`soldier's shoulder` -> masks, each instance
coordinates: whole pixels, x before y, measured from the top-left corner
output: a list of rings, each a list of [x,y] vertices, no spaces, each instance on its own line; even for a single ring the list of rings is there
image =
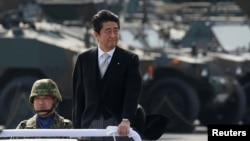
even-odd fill
[[[58,116],[60,121],[61,121],[62,124],[63,122],[64,128],[72,128],[73,126],[73,124],[71,120],[63,117],[64,116],[62,116],[58,114],[56,115]]]
[[[17,129],[20,129],[25,128],[28,120],[23,120],[17,125]]]
[[[23,120],[18,124],[17,129],[32,128],[36,127],[36,119],[34,115],[33,117],[32,117],[28,119]]]

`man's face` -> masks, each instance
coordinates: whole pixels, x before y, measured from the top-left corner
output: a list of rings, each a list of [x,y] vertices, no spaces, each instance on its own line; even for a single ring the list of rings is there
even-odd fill
[[[35,96],[34,99],[33,103],[34,105],[34,110],[36,111],[51,110],[49,109],[53,108],[55,101],[55,99],[51,96],[47,95],[45,96]],[[46,112],[40,112],[38,113],[40,116],[45,115],[48,113]]]
[[[105,52],[110,50],[114,48],[117,44],[119,40],[119,31],[117,23],[113,22],[109,22],[111,21],[107,22],[104,22],[103,25],[102,29],[100,30],[100,34],[99,34],[96,32],[94,32],[94,35],[99,44],[99,45],[104,52],[105,50]]]

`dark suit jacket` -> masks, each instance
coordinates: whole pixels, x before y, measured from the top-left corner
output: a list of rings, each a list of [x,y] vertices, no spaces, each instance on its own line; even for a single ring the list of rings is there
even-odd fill
[[[117,118],[118,122],[123,118],[128,118],[133,124],[133,121],[136,111],[142,86],[142,80],[141,73],[139,67],[139,59],[137,55],[133,53],[118,47],[116,47],[115,51],[103,79],[101,79],[98,63],[98,48],[92,48],[82,53],[78,56],[73,74],[73,115],[72,119],[74,128],[88,128],[91,122],[99,114],[105,114]]]

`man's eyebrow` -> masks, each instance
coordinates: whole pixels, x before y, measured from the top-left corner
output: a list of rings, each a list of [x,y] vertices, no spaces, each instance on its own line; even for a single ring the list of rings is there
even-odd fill
[[[105,31],[115,29],[120,29],[117,27],[108,27],[110,28],[106,28]]]

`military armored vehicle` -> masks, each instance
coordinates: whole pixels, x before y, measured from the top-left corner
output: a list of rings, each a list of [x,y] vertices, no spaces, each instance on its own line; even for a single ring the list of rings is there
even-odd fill
[[[146,51],[155,53],[158,55],[149,70],[148,75],[145,75],[145,80],[143,92],[140,103],[148,113],[159,113],[164,114],[170,118],[169,123],[166,128],[166,132],[192,132],[196,125],[221,124],[240,124],[246,112],[246,96],[241,86],[236,78],[225,73],[225,70],[214,55],[208,53],[206,49],[201,49],[200,46],[203,42],[197,42],[193,44],[195,40],[189,45],[184,48],[177,43],[185,40],[184,39],[180,40],[178,38],[170,39],[170,37],[175,37],[170,34],[171,28],[167,27],[168,31],[164,31],[161,27],[165,26],[165,23],[175,26],[176,22],[166,21],[162,22],[161,24],[159,20],[156,22],[152,21],[140,25],[132,23],[124,24],[121,30],[121,39],[135,47],[144,49]],[[198,36],[195,39],[203,38],[202,34],[210,31],[204,30],[200,31],[192,30],[193,34]],[[198,20],[198,16],[194,19],[185,15],[189,23],[193,20]],[[185,36],[186,33],[180,32],[182,37],[188,38],[193,36]],[[181,26],[185,28],[184,32],[187,32],[191,29]],[[212,6],[212,4],[206,4],[207,8]],[[192,27],[201,27],[197,24]],[[200,17],[202,20],[207,18]],[[210,36],[206,36],[208,39]]]

